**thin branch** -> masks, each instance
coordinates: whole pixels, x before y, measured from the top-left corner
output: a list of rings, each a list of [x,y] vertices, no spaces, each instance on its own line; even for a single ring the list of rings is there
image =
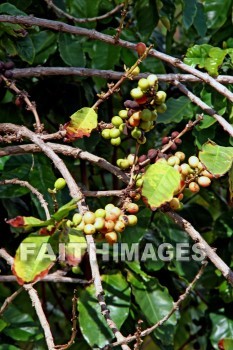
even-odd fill
[[[14,261],[13,257],[11,257],[11,255],[7,253],[7,252],[4,248],[0,248],[0,258],[2,258],[6,261],[8,265],[12,266]]]
[[[123,3],[115,7],[115,8],[108,12],[100,16],[89,18],[78,18],[71,15],[65,12],[59,8],[54,4],[52,0],[45,0],[48,6],[48,8],[52,8],[55,13],[59,16],[65,17],[66,18],[76,23],[86,23],[93,22],[104,19],[110,17],[120,10],[124,5]]]
[[[218,121],[218,122],[223,128],[226,132],[228,132],[233,138],[233,126],[226,121],[222,116],[217,114],[216,111],[209,106],[185,87],[184,85],[177,81],[174,81],[173,84],[178,87],[178,89],[184,93],[191,101],[200,107],[201,107],[204,112],[211,116]]]
[[[117,167],[113,165],[107,161],[103,158],[99,157],[88,152],[71,146],[58,144],[54,143],[49,143],[49,142],[45,144],[47,144],[52,148],[54,152],[62,154],[66,156],[69,156],[86,160],[104,169],[118,177],[122,181],[127,184],[129,179],[126,174]],[[29,145],[9,146],[4,148],[0,148],[0,157],[2,156],[11,155],[41,152],[41,149],[37,146],[33,144],[27,144]]]
[[[208,263],[204,261],[200,269],[192,281],[188,286],[185,291],[173,305],[172,309],[170,310],[168,314],[151,327],[150,327],[145,330],[141,332],[140,337],[144,337],[150,334],[156,329],[164,324],[180,307],[183,301],[187,298],[194,286],[203,274],[204,270]],[[134,341],[137,337],[135,334],[134,336],[130,336],[126,338],[127,343]],[[114,343],[110,344],[109,347],[110,348],[120,345],[119,341]]]
[[[120,197],[124,195],[125,191],[123,190],[116,190],[100,191],[85,191],[84,189],[83,194],[87,197],[108,197],[113,196]]]
[[[128,4],[128,0],[125,0],[124,7],[121,12],[121,17],[119,25],[117,29],[116,28],[116,33],[114,37],[116,43],[117,42],[118,42],[122,31],[124,27],[124,23],[127,13]]]
[[[26,181],[23,181],[15,178],[13,179],[0,181],[0,185],[5,185],[9,184],[18,185],[28,188],[32,193],[36,195],[40,203],[44,210],[46,215],[46,219],[49,220],[50,218],[50,214],[48,209],[48,205],[43,196],[36,188],[31,185]]]
[[[18,290],[13,293],[10,297],[6,298],[3,304],[0,309],[0,318],[6,310],[16,297],[23,291],[23,287],[20,287]],[[0,277],[2,277],[1,275]]]
[[[205,255],[211,261],[227,280],[232,286],[233,284],[233,272],[221,258],[216,254],[215,249],[211,248],[208,244],[202,237],[199,232],[195,230],[195,229],[190,223],[175,212],[169,211],[168,211],[164,213],[168,216],[186,232],[187,232],[190,237],[197,243],[199,248]]]
[[[35,119],[36,125],[36,132],[40,133],[41,132],[43,131],[43,125],[41,124],[39,116],[37,112],[35,102],[31,102],[29,98],[28,99],[28,94],[24,91],[19,90],[13,81],[10,81],[2,75],[1,74],[1,78],[5,81],[7,88],[8,88],[16,93],[19,97],[23,99],[27,105],[29,110],[33,113]]]
[[[70,277],[64,276],[63,275],[60,271],[56,271],[56,272],[50,274],[38,280],[37,283],[40,282],[45,282],[60,283],[64,283],[79,284],[86,285],[91,283],[91,281],[84,280],[77,278]],[[17,280],[15,276],[11,275],[0,275],[0,282],[17,282]]]
[[[27,68],[16,68],[12,70],[13,78],[33,77],[52,76],[63,76],[71,75],[85,77],[99,77],[111,80],[119,80],[123,73],[121,72],[110,70],[103,70],[87,68],[79,67],[31,67]],[[175,80],[183,82],[187,82],[191,83],[202,82],[201,79],[191,74],[156,74],[160,82],[172,82]],[[233,84],[233,76],[225,75],[219,75],[216,79],[216,81],[222,84]],[[133,76],[132,79],[134,80],[138,80],[142,78],[146,78],[150,73],[141,73],[137,76]]]
[[[131,43],[127,41],[120,40],[116,43],[113,37],[109,35],[98,32],[97,31],[70,25],[66,24],[62,22],[38,18],[31,16],[18,16],[0,15],[0,22],[16,23],[20,24],[24,24],[34,26],[38,26],[52,29],[61,32],[65,32],[70,33],[76,35],[85,36],[91,39],[103,41],[109,44],[114,45],[118,45],[129,49],[136,50],[136,44]],[[224,86],[218,82],[208,74],[200,71],[192,67],[185,64],[179,59],[160,52],[156,50],[151,50],[149,54],[150,55],[170,64],[175,67],[179,68],[199,78],[206,83],[210,85],[221,94],[228,98],[229,100],[233,102],[233,93],[228,89]]]

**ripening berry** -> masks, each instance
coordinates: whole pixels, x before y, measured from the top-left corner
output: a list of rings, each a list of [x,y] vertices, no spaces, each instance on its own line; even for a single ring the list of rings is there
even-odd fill
[[[93,224],[87,224],[84,226],[84,230],[83,230],[86,235],[92,235],[96,232],[96,228],[95,227]]]
[[[95,214],[96,218],[101,217],[101,218],[105,218],[106,214],[106,210],[99,208],[101,209],[97,209],[95,212]]]
[[[128,121],[129,125],[135,127],[139,126],[140,122],[140,119],[135,119],[131,116]]]
[[[139,208],[137,204],[133,203],[128,203],[127,208],[126,206],[126,211],[131,214],[136,214],[139,210]]]
[[[111,203],[110,203],[106,205],[105,208],[106,211],[110,211],[114,208],[116,207]]]
[[[205,176],[201,176],[199,177],[198,178],[198,184],[203,187],[208,187],[211,183],[211,179],[209,177]]]
[[[121,221],[126,225],[128,225],[129,222],[128,217],[127,215],[121,214],[118,219],[120,221]]]
[[[104,129],[103,131],[102,129],[101,136],[105,139],[110,139],[111,138],[110,133],[110,129]]]
[[[176,138],[179,134],[179,132],[177,131],[173,131],[171,135],[172,140],[173,139]]]
[[[108,232],[112,231],[115,225],[115,221],[111,220],[106,220],[104,224],[104,226],[103,230],[99,230],[102,232],[102,231],[106,233],[107,232]]]
[[[180,159],[176,156],[172,156],[168,158],[167,163],[172,166],[177,165],[175,164],[179,165],[180,163]]]
[[[93,224],[95,221],[96,217],[94,212],[88,211],[83,215],[83,219],[86,225],[87,224]]]
[[[137,98],[135,102],[136,102],[140,105],[145,104],[148,100],[147,96],[145,95],[144,94],[141,98]]]
[[[127,159],[129,163],[130,167],[131,166],[135,163],[135,165],[138,161],[138,157],[133,154],[129,154],[127,157]]]
[[[81,223],[82,219],[82,215],[79,213],[75,213],[73,216],[72,221],[74,225],[75,226],[79,225]]]
[[[104,218],[102,217],[98,217],[95,219],[94,226],[97,231],[98,231],[104,228],[105,222]]]
[[[136,76],[140,73],[140,69],[138,66],[136,67],[132,70],[131,75]]]
[[[110,210],[110,213],[113,214],[118,218],[122,213],[121,209],[115,206],[115,207]]]
[[[195,193],[199,192],[200,188],[198,184],[195,182],[191,182],[189,185],[189,190],[194,193]]]
[[[131,94],[132,98],[137,99],[139,99],[143,97],[144,95],[143,91],[138,87],[136,88],[135,88],[130,91],[130,96]]]
[[[139,42],[136,46],[136,50],[139,56],[142,56],[144,53],[146,49],[146,45],[142,42]]]
[[[117,232],[122,232],[124,231],[126,226],[125,227],[125,223],[119,220],[117,221],[116,222],[116,223],[114,227],[114,230]]]
[[[59,178],[55,181],[54,186],[54,188],[57,190],[62,190],[66,185],[66,180],[63,178]]]
[[[208,171],[207,170],[203,170],[201,174],[202,175],[207,177],[211,179],[215,178],[214,177],[213,174],[212,174]]]
[[[138,82],[138,87],[143,91],[144,91],[148,90],[150,86],[148,80],[144,78],[141,78]]]
[[[137,217],[138,216],[132,215],[128,215],[128,226],[132,226],[136,225],[138,220]]]
[[[175,153],[175,157],[176,156],[182,161],[186,160],[185,159],[185,153],[179,151]]]
[[[180,203],[179,199],[174,197],[174,198],[169,202],[171,209],[176,210],[178,210],[180,207]]]
[[[115,127],[119,127],[123,122],[123,119],[122,118],[118,116],[114,116],[111,120],[111,122]]]
[[[137,143],[141,144],[145,144],[147,140],[145,136],[143,134],[141,137],[137,139]]]
[[[191,156],[190,158],[189,156],[188,162],[190,166],[190,167],[195,168],[197,167],[199,163],[199,159],[195,156]]]
[[[108,243],[112,245],[113,244],[117,242],[117,233],[115,231],[111,231],[105,234],[105,238]]]
[[[150,74],[147,78],[148,82],[150,86],[151,87],[155,86],[158,82],[158,77],[156,75],[152,74]]]
[[[190,166],[188,165],[190,164],[184,163],[180,165],[181,169],[181,173],[186,176],[186,175],[190,174],[191,170]]]
[[[140,120],[140,111],[136,111],[138,112],[134,112],[131,116],[132,118],[136,120]]]
[[[119,146],[121,142],[121,138],[119,137],[115,138],[111,138],[111,141],[110,141],[113,146]]]

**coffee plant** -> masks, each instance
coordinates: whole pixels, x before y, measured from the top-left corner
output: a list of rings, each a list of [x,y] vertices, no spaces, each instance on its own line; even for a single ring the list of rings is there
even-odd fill
[[[64,0],[24,1],[8,0],[0,3],[0,214],[0,350],[82,349],[165,350],[213,349],[228,350],[233,348],[233,295],[232,246],[233,200],[233,76],[232,0],[154,0],[94,0]]]

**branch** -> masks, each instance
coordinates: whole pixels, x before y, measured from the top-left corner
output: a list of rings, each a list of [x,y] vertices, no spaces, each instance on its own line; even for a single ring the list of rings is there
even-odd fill
[[[122,77],[122,72],[115,71],[111,70],[103,70],[87,68],[79,67],[31,67],[29,68],[16,68],[12,70],[13,78],[31,77],[52,76],[63,76],[71,75],[85,77],[99,77],[111,80],[118,80]],[[160,82],[173,82],[174,80],[192,83],[201,82],[203,81],[195,76],[191,74],[156,74]],[[224,84],[233,84],[233,76],[225,75],[219,75],[216,79],[217,82]],[[138,80],[142,78],[146,78],[150,73],[141,73],[137,76],[133,76],[132,79],[134,80]]]
[[[204,270],[208,263],[209,262],[204,261],[200,269],[192,281],[188,286],[185,291],[173,305],[172,309],[170,310],[168,314],[151,327],[150,327],[145,330],[141,332],[140,337],[144,337],[148,335],[154,331],[156,329],[164,324],[180,307],[182,303],[188,296],[196,283],[200,278],[203,274]],[[126,338],[127,343],[132,342],[134,339],[135,341],[137,337],[135,334],[134,336],[130,336]],[[120,342],[116,342],[109,345],[110,348],[120,345]]]
[[[113,196],[120,197],[124,195],[125,191],[123,190],[116,190],[100,191],[85,191],[84,189],[83,194],[87,197],[108,197]]]
[[[97,17],[87,18],[78,18],[71,15],[65,12],[56,6],[52,1],[53,0],[45,0],[48,6],[48,8],[52,8],[55,13],[59,16],[62,16],[76,23],[86,23],[93,22],[107,18],[111,16],[120,10],[124,5],[123,3],[115,7],[115,8],[108,12],[103,15]]]
[[[91,281],[83,280],[78,278],[74,278],[65,276],[64,275],[63,271],[59,271],[59,270],[46,276],[38,280],[37,283],[39,282],[43,282],[62,283],[70,283],[86,285],[91,283]],[[8,275],[4,276],[5,275],[0,275],[0,282],[17,282],[17,281],[16,277],[12,275]]]
[[[191,101],[203,109],[205,113],[206,113],[211,116],[218,121],[218,122],[223,128],[226,131],[233,137],[233,129],[232,125],[227,122],[224,118],[216,113],[216,111],[209,106],[185,87],[184,85],[177,81],[174,81],[173,84],[178,87],[178,89],[184,93]]]
[[[28,94],[24,91],[19,90],[13,81],[10,81],[2,75],[1,74],[1,78],[5,81],[7,88],[14,91],[17,95],[23,99],[27,105],[29,110],[33,113],[36,123],[36,133],[37,131],[39,133],[43,131],[43,125],[41,124],[39,116],[37,112],[35,102],[31,102],[29,98],[28,99]]]
[[[15,179],[6,180],[0,181],[0,185],[5,185],[9,184],[18,185],[28,188],[32,193],[36,195],[41,205],[44,209],[46,215],[46,219],[49,220],[50,218],[50,214],[48,209],[48,205],[43,196],[36,188],[31,185],[26,181],[23,181],[15,178]]]
[[[197,243],[199,248],[212,262],[232,286],[233,284],[233,272],[220,257],[216,254],[215,249],[211,248],[208,244],[202,237],[198,231],[196,231],[194,227],[186,220],[180,216],[176,213],[171,211],[169,211],[164,213],[168,216],[185,231],[186,231],[191,238]]]
[[[117,167],[113,165],[107,161],[103,158],[94,155],[86,151],[81,150],[81,149],[70,146],[53,143],[45,143],[51,147],[54,152],[62,154],[66,156],[71,156],[75,158],[81,158],[79,159],[87,160],[92,163],[106,170],[116,176],[125,183],[128,183],[129,178],[126,174]],[[29,145],[10,146],[0,149],[0,156],[21,154],[41,152],[41,150],[38,146],[31,144],[27,144]]]
[[[52,29],[61,32],[65,32],[70,33],[76,35],[85,36],[91,39],[95,40],[99,40],[107,43],[113,45],[118,45],[132,50],[136,50],[136,44],[131,43],[127,41],[122,40],[118,40],[117,44],[112,36],[98,32],[95,30],[91,30],[84,28],[79,27],[66,24],[62,22],[44,19],[39,18],[30,16],[18,16],[0,15],[0,22],[4,22],[21,24],[25,24],[31,26],[38,26]],[[170,64],[175,67],[179,68],[199,78],[206,83],[214,87],[218,92],[226,97],[233,102],[233,93],[209,75],[183,63],[181,60],[160,52],[156,50],[151,50],[149,54],[152,56]]]
[[[16,297],[23,291],[23,287],[20,287],[17,291],[13,293],[10,297],[6,298],[3,304],[0,309],[0,318],[6,310]],[[0,278],[2,277],[1,275]]]

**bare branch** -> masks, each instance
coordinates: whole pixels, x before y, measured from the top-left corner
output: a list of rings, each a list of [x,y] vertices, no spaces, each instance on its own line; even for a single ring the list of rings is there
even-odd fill
[[[65,17],[66,18],[76,23],[86,23],[93,22],[104,19],[110,17],[121,9],[124,5],[123,3],[115,7],[115,8],[108,12],[103,15],[97,17],[87,18],[78,18],[71,15],[65,12],[56,6],[52,1],[53,0],[45,0],[45,1],[50,9],[51,7],[55,13],[59,16]]]
[[[119,80],[124,72],[120,72],[111,70],[103,70],[87,68],[79,67],[30,67],[28,68],[16,68],[12,70],[13,78],[31,77],[52,76],[65,76],[69,75],[73,76],[90,77],[99,77],[111,80]],[[202,82],[201,79],[191,74],[156,74],[160,82],[172,82],[175,80],[183,82],[187,82],[191,83]],[[219,75],[216,79],[216,81],[222,84],[233,84],[233,76],[225,75]],[[133,76],[132,79],[134,80],[138,80],[142,78],[146,78],[150,73],[141,73],[137,76]]]
[[[23,287],[20,287],[18,290],[13,293],[10,297],[6,298],[3,304],[0,309],[0,318],[6,310],[16,297],[23,291]],[[2,277],[1,275],[0,277]]]
[[[84,280],[77,278],[70,277],[64,276],[64,271],[59,271],[59,270],[55,272],[50,274],[38,280],[36,283],[41,282],[63,283],[67,283],[78,284],[86,285],[91,283],[91,281]],[[11,275],[0,275],[0,282],[17,282],[17,280],[15,276]]]
[[[87,197],[108,197],[112,196],[121,197],[126,192],[123,190],[117,190],[101,191],[85,191],[84,189],[83,194]]]
[[[109,44],[114,45],[118,45],[129,49],[136,50],[136,44],[131,43],[127,41],[120,40],[116,43],[113,37],[109,35],[98,32],[97,31],[70,25],[66,24],[62,22],[38,18],[30,16],[18,16],[0,15],[0,22],[16,23],[20,24],[35,25],[42,27],[49,28],[61,32],[65,32],[70,33],[76,35],[86,36],[91,39],[103,41]],[[152,56],[170,64],[175,67],[179,68],[199,78],[206,83],[214,87],[218,92],[226,97],[233,102],[233,93],[228,89],[224,86],[218,82],[208,74],[200,71],[192,67],[185,64],[179,59],[160,52],[156,50],[151,50],[149,54]]]
[[[179,90],[183,92],[186,96],[190,98],[191,101],[203,109],[204,112],[211,116],[218,121],[218,122],[223,128],[226,132],[228,132],[233,138],[233,129],[232,125],[227,122],[222,116],[217,114],[216,111],[209,106],[185,87],[184,85],[177,81],[174,81],[173,84],[179,88]]]
[[[173,315],[175,311],[179,309],[183,301],[187,298],[197,281],[199,280],[203,273],[206,266],[207,266],[207,262],[205,261],[204,261],[200,269],[192,281],[188,286],[185,291],[174,304],[172,308],[166,316],[165,316],[155,324],[152,326],[141,332],[140,337],[144,337],[148,335],[154,331],[156,329],[161,326]],[[133,335],[135,336],[130,336],[126,338],[127,343],[137,339],[137,335]],[[110,348],[120,345],[119,341],[114,343],[109,345],[109,349]]]
[[[199,232],[195,230],[195,229],[190,223],[175,212],[169,211],[164,213],[168,216],[185,231],[186,231],[191,238],[198,244],[199,249],[203,252],[206,257],[208,257],[217,268],[227,280],[232,286],[233,284],[233,272],[220,257],[216,254],[215,249],[211,248],[208,244],[202,237]]]
[[[46,215],[46,219],[49,220],[50,218],[50,214],[48,209],[48,205],[43,196],[36,188],[31,185],[26,181],[23,181],[15,178],[13,179],[0,181],[0,185],[4,185],[11,184],[19,185],[27,188],[34,194],[36,195],[41,205],[44,209]]]

